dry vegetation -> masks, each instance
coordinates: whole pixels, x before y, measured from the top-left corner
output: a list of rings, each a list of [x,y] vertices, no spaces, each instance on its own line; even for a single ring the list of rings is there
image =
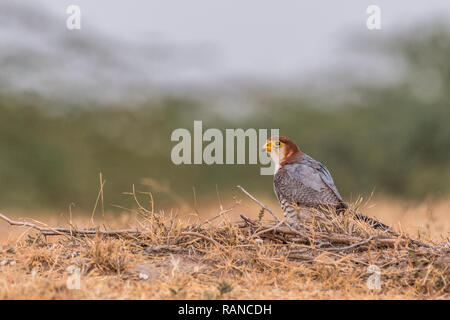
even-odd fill
[[[355,298],[398,299],[412,298],[450,299],[450,247],[446,232],[438,232],[435,224],[446,227],[448,220],[447,206],[442,206],[443,210],[433,213],[433,207],[427,207],[422,219],[428,218],[428,227],[418,234],[414,225],[396,226],[397,233],[376,231],[355,220],[348,214],[340,216],[330,215],[296,230],[274,219],[268,211],[251,205],[249,201],[237,201],[228,209],[221,205],[218,214],[200,218],[181,219],[165,212],[154,210],[151,198],[147,209],[133,193],[138,207],[108,222],[108,227],[85,229],[89,234],[80,234],[73,221],[66,229],[55,229],[28,219],[30,224],[25,228],[0,222],[3,244],[0,248],[0,299],[263,299],[351,299]],[[369,289],[367,285],[370,265],[379,266],[381,273],[381,289]],[[81,289],[68,289],[67,283],[74,276],[67,274],[76,270],[75,266],[80,269]],[[104,234],[94,231],[132,226],[132,231]],[[45,229],[31,231],[33,224]],[[388,221],[395,220],[392,209]],[[415,234],[411,237],[403,229]]]

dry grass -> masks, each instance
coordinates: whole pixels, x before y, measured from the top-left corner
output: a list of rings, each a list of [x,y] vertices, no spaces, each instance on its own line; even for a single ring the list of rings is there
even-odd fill
[[[272,221],[267,213],[261,215],[260,209],[245,201],[227,210],[221,206],[221,214],[204,215],[202,220],[193,215],[183,219],[139,205],[136,209],[108,221],[108,228],[138,227],[145,233],[138,235],[124,235],[116,238],[95,236],[74,237],[68,236],[45,237],[26,229],[1,225],[3,241],[0,251],[0,299],[261,299],[450,299],[450,250],[448,238],[448,203],[431,206],[416,206],[414,218],[406,219],[400,202],[385,201],[375,208],[363,211],[369,213],[376,209],[378,218],[397,227],[398,235],[373,231],[348,215],[338,216],[330,215],[330,219],[315,221],[298,232]],[[369,265],[379,266],[381,273],[381,289],[369,289],[367,283]],[[69,265],[80,269],[81,285],[80,290],[67,288]],[[404,231],[410,232],[419,242],[411,241]],[[425,226],[418,237],[417,225]],[[251,218],[239,218],[243,211]]]

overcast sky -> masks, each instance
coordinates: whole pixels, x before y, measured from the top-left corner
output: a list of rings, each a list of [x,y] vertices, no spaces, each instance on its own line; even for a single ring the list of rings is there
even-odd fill
[[[375,33],[391,33],[397,29],[439,16],[450,19],[450,1],[444,0],[411,1],[407,0],[379,0],[373,1],[351,0],[336,1],[264,0],[236,0],[232,1],[200,0],[133,0],[121,1],[99,0],[35,0],[36,6],[40,4],[65,19],[65,9],[70,4],[78,4],[82,11],[82,32],[88,32],[91,27],[111,37],[137,42],[167,41],[183,45],[204,45],[214,57],[214,63],[205,76],[243,75],[286,76],[311,72],[346,60],[340,43],[353,34],[365,32],[369,38]],[[366,27],[367,14],[365,9],[371,4],[377,4],[382,10],[382,31],[368,31]]]
[[[100,93],[101,97],[128,92],[147,93],[165,88],[191,91],[190,87],[206,89],[216,88],[233,90],[245,84],[262,82],[289,88],[288,84],[311,84],[315,78],[320,86],[325,86],[328,79],[334,86],[338,85],[329,74],[339,72],[347,76],[338,78],[348,80],[358,72],[366,78],[375,74],[366,70],[381,70],[382,61],[368,57],[368,52],[351,45],[351,41],[357,37],[366,41],[388,38],[394,33],[419,26],[423,23],[437,20],[450,21],[450,0],[411,1],[405,0],[387,0],[372,2],[358,0],[328,1],[272,0],[129,0],[125,1],[97,0],[0,0],[0,83],[27,88],[44,90],[59,94],[74,92],[76,87],[86,96],[90,93]],[[366,26],[367,7],[374,4],[381,8],[381,30],[369,31]],[[78,5],[81,10],[81,30],[66,30],[67,9],[68,5]],[[386,67],[387,73],[392,74],[393,67]]]

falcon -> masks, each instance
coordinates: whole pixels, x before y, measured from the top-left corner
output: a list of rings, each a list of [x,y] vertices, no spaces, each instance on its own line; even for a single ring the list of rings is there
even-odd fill
[[[283,136],[269,138],[263,147],[263,150],[269,153],[275,165],[274,186],[275,193],[280,203],[284,215],[290,223],[294,220],[301,219],[311,215],[312,208],[320,210],[325,209],[332,209],[339,213],[344,212],[348,207],[339,192],[328,169],[321,163],[301,151],[297,145],[288,138]],[[387,225],[359,213],[355,213],[355,218],[364,221],[372,227],[378,229],[390,229]]]

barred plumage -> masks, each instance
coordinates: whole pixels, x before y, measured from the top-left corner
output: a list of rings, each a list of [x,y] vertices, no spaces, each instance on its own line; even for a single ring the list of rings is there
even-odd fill
[[[284,215],[291,221],[301,219],[311,215],[311,208],[332,208],[338,211],[348,208],[341,196],[328,169],[321,163],[300,151],[300,150],[292,141],[285,137],[271,137],[263,148],[270,153],[274,161],[278,161],[278,169],[274,176],[274,187],[275,193],[279,201]],[[366,222],[374,228],[382,228],[387,229],[389,227],[377,221],[362,214],[356,213],[355,217]]]

